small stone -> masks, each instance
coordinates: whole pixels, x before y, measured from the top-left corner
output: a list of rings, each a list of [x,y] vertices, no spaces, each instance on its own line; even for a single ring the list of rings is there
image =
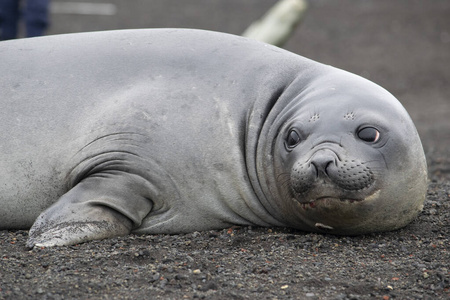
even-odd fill
[[[194,271],[193,269],[193,274],[200,274],[201,272],[201,270],[199,269],[195,269]]]
[[[217,290],[218,288],[217,284],[216,284],[213,282],[209,282],[204,286],[203,286],[201,290],[207,292],[205,291],[212,290]]]
[[[290,287],[288,285],[284,285],[280,287],[282,288],[280,289],[286,289]]]
[[[188,276],[181,274],[176,274],[175,277],[176,280],[184,280],[188,279]]]
[[[161,277],[159,273],[155,273],[152,277],[152,282],[159,280],[160,278]]]
[[[168,281],[165,277],[164,279],[160,281],[160,286],[163,290],[164,289],[168,282]]]

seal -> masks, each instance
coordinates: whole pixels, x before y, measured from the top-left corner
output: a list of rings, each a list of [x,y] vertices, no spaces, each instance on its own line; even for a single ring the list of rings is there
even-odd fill
[[[135,233],[177,233],[224,228],[233,225],[286,226],[308,231],[352,235],[391,230],[405,226],[422,210],[427,186],[426,162],[418,133],[404,108],[391,94],[377,85],[356,75],[318,63],[281,49],[246,38],[220,33],[196,30],[154,29],[71,34],[0,42],[0,99],[2,109],[0,113],[0,227],[4,229],[30,228],[28,247],[66,245]]]

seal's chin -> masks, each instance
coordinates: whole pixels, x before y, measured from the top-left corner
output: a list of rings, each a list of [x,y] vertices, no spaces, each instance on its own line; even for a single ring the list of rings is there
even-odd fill
[[[359,224],[369,217],[370,219],[370,208],[374,206],[379,198],[381,190],[377,189],[369,193],[346,195],[317,195],[313,198],[309,197],[300,199],[293,197],[292,199],[301,215],[303,220],[308,220],[308,224],[320,232],[339,233],[352,233],[349,229]]]

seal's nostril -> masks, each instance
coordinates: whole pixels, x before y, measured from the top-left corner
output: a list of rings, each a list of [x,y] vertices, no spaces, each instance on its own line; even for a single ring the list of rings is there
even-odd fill
[[[327,176],[328,176],[327,168],[328,169],[329,167],[335,160],[333,156],[324,154],[317,154],[312,158],[311,163],[311,165],[313,165],[316,171],[316,177],[319,177],[321,172]]]
[[[324,170],[325,174],[329,175],[328,174],[328,170],[327,172],[329,166],[333,163],[333,161],[329,161],[326,165]]]

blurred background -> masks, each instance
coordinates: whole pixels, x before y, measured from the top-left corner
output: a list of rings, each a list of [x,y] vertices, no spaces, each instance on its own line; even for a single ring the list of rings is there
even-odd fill
[[[450,1],[446,0],[309,0],[307,10],[301,23],[283,47],[288,50],[315,60],[341,68],[365,77],[383,86],[396,96],[406,107],[416,124],[423,141],[427,156],[434,154],[441,159],[448,159],[450,145]],[[90,31],[138,28],[151,28],[170,27],[195,28],[225,32],[240,35],[256,20],[264,15],[278,1],[274,0],[100,0],[82,1],[50,0],[49,11],[49,25],[46,35]],[[19,36],[25,36],[25,26],[20,24]]]

